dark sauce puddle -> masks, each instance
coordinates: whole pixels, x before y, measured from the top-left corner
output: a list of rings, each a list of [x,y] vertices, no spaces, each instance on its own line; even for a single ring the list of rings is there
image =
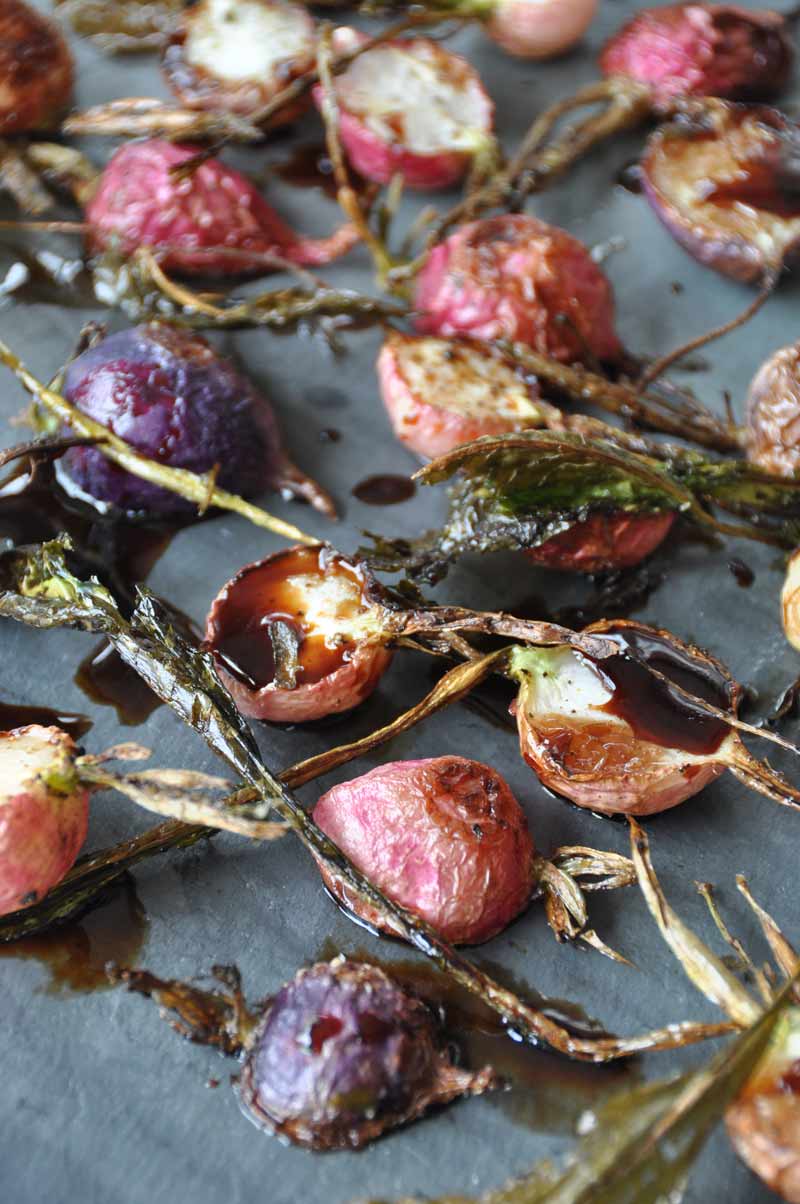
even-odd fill
[[[48,981],[38,991],[52,995],[93,992],[111,987],[106,972],[106,965],[111,962],[126,966],[136,964],[147,934],[148,919],[130,878],[112,889],[100,906],[74,921],[41,934],[0,945],[0,958],[39,961],[48,973]]]
[[[352,495],[365,504],[381,506],[398,504],[412,498],[416,492],[416,485],[410,477],[394,474],[383,474],[370,476],[357,483],[352,489]]]

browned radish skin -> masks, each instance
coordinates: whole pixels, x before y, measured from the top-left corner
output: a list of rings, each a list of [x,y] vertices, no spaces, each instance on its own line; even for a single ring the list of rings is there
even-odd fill
[[[524,555],[537,565],[561,571],[594,573],[634,566],[653,553],[666,537],[674,524],[675,516],[673,512],[646,514],[629,514],[623,511],[613,511],[609,513],[597,513],[548,540],[538,547],[525,550]]]
[[[382,397],[397,439],[422,458],[434,458],[485,435],[497,435],[543,425],[542,415],[536,404],[537,385],[523,380],[511,364],[489,353],[482,345],[465,340],[406,335],[392,329],[388,334],[377,359],[377,371]]]
[[[561,229],[524,214],[493,216],[463,225],[431,251],[417,279],[415,307],[420,315],[416,324],[419,332],[443,336],[466,336],[489,341],[504,339],[523,343],[564,362],[594,360],[617,361],[623,349],[614,329],[614,301],[610,284],[583,244]]]
[[[725,275],[746,283],[763,283],[793,261],[800,238],[800,197],[795,182],[798,127],[776,109],[709,101],[698,118],[682,119],[657,129],[649,141],[641,164],[644,191],[655,212],[673,236],[695,259]]]
[[[314,820],[389,898],[415,912],[454,944],[480,944],[504,929],[526,906],[532,894],[534,847],[523,811],[504,779],[488,766],[457,756],[387,763],[351,781],[338,784],[320,798],[314,810]],[[324,881],[336,898],[371,926],[400,935],[382,921],[381,915],[319,866]]]
[[[622,76],[650,87],[655,108],[668,109],[676,97],[711,96],[739,100],[764,100],[775,96],[787,83],[794,55],[784,16],[774,11],[758,12],[727,4],[679,4],[641,10],[606,42],[600,57],[601,69],[606,76]]]
[[[26,133],[51,127],[71,103],[74,75],[72,53],[57,26],[21,0],[0,0],[0,135]]]
[[[725,1120],[728,1133],[736,1153],[767,1186],[790,1204],[800,1204],[800,1010],[796,1007],[788,1010],[775,1032],[765,1057],[743,1091],[727,1110]]]
[[[352,709],[372,693],[393,656],[382,644],[379,630],[372,630],[369,619],[370,597],[379,590],[367,572],[322,545],[292,547],[244,567],[226,584],[214,600],[207,620],[206,641],[215,657],[218,672],[243,714],[272,722],[291,723],[309,721]],[[276,638],[296,644],[295,682],[277,680],[283,675],[276,651]]]
[[[478,1094],[499,1084],[489,1066],[474,1072],[457,1067],[444,1049],[433,1012],[420,998],[398,985],[380,968],[340,957],[302,970],[276,994],[250,1042],[240,1081],[241,1100],[256,1124],[294,1144],[316,1150],[359,1149],[391,1128],[412,1121],[434,1106],[443,1105],[462,1095]]]
[[[789,560],[781,594],[781,609],[783,628],[787,639],[792,646],[800,652],[800,556],[796,550],[791,556]]]
[[[62,879],[72,866],[85,839],[88,821],[88,791],[79,781],[74,762],[77,749],[71,737],[58,728],[33,725],[0,733],[0,914],[6,914],[33,904]]]
[[[533,60],[549,59],[564,54],[579,42],[591,24],[597,8],[597,0],[499,0],[491,6],[486,28],[490,37],[508,53],[516,57]]]
[[[519,694],[514,705],[522,755],[546,787],[589,809],[610,814],[651,815],[681,804],[719,776],[726,768],[726,743],[735,739],[723,721],[683,705],[644,669],[635,665],[632,679],[609,680],[610,662],[599,666],[567,648],[525,653],[518,662]],[[625,642],[635,639],[648,652],[655,667],[721,709],[735,711],[741,689],[720,663],[667,633],[632,622],[603,620],[585,630],[606,635],[621,635]]]
[[[775,352],[761,367],[751,383],[747,405],[747,458],[777,476],[792,477],[800,471],[800,342]]]
[[[401,174],[407,187],[426,191],[450,187],[464,175],[472,160],[491,151],[494,107],[477,73],[467,61],[427,37],[391,41],[364,53],[333,80],[339,112],[339,135],[347,158],[356,171],[366,179],[386,185],[396,174]],[[333,40],[337,52],[347,52],[369,39],[355,29],[338,29]],[[314,89],[315,102],[321,104],[321,88]]]
[[[281,0],[202,0],[185,10],[167,42],[163,54],[162,69],[169,86],[184,107],[201,110],[221,110],[241,116],[250,116],[267,104],[293,80],[314,66],[316,51],[315,22],[304,7]],[[308,97],[279,110],[269,124],[273,127],[290,123],[308,107]]]

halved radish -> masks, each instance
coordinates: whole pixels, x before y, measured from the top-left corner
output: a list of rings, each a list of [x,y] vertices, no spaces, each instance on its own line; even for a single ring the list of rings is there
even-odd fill
[[[65,876],[74,863],[86,836],[88,821],[89,791],[79,780],[74,761],[77,750],[72,738],[59,728],[32,725],[0,733],[0,915],[34,904]]]
[[[777,476],[794,477],[800,470],[800,342],[780,349],[764,362],[751,383],[747,404],[747,458]]]
[[[221,110],[245,116],[251,115],[265,105],[296,77],[313,67],[316,53],[315,22],[304,7],[282,0],[202,0],[184,10],[164,49],[162,68],[168,85],[185,107],[206,110]],[[273,120],[272,125],[289,123],[307,107],[307,97],[299,102],[280,109]]]
[[[467,61],[429,38],[413,38],[385,43],[359,56],[333,82],[340,113],[339,137],[350,164],[366,179],[384,184],[399,172],[408,187],[425,190],[449,187],[461,178],[473,160],[491,152],[494,107],[476,71]],[[368,39],[354,29],[338,29],[334,38],[337,51],[352,49]],[[314,90],[317,103],[321,104],[321,89]]]
[[[597,512],[534,548],[525,549],[523,554],[531,561],[545,568],[570,572],[596,573],[631,567],[639,563],[654,552],[663,541],[673,526],[676,516],[673,511],[636,514],[618,510],[607,512]]]
[[[207,620],[206,641],[214,655],[219,673],[243,714],[275,722],[302,722],[349,710],[372,694],[393,656],[381,643],[382,633],[370,620],[370,599],[378,596],[379,586],[361,565],[351,563],[324,545],[292,547],[242,568],[224,587],[214,600]]]
[[[535,401],[539,391],[534,382],[524,380],[510,363],[481,345],[468,340],[406,335],[392,329],[388,335],[378,356],[377,367],[382,397],[398,439],[422,458],[433,458],[485,435],[496,435],[543,425],[542,415]]]

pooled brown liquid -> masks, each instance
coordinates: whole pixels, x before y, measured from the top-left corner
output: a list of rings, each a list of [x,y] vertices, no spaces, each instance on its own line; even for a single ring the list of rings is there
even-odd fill
[[[413,497],[416,491],[415,483],[411,478],[393,474],[384,474],[367,477],[353,487],[352,494],[362,503],[381,506],[401,503]]]
[[[40,934],[0,945],[0,958],[37,960],[48,971],[48,981],[42,989],[48,994],[86,993],[110,988],[105,966],[110,962],[125,966],[136,964],[148,930],[147,917],[130,878],[114,888],[110,899],[78,920]]]
[[[645,665],[627,655],[619,655],[595,661],[598,671],[614,690],[613,696],[602,709],[625,720],[640,740],[700,755],[715,753],[730,729],[726,723],[705,711],[648,671]],[[598,633],[639,657],[683,689],[722,710],[731,710],[731,688],[725,678],[708,662],[692,656],[668,640],[656,634],[623,627],[613,628]]]
[[[144,722],[154,710],[161,706],[161,701],[132,668],[125,663],[111,644],[104,639],[90,651],[80,663],[74,677],[74,681],[88,698],[101,705],[113,706],[116,710],[119,721],[126,726],[136,726]]]
[[[93,726],[92,721],[89,717],[80,713],[65,712],[45,707],[23,705],[0,702],[0,730],[5,731],[30,725],[39,725],[47,727],[58,727],[72,737],[77,743]]]

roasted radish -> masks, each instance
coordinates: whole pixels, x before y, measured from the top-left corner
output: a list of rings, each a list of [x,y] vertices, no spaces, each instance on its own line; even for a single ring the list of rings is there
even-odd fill
[[[238,971],[232,966],[215,966],[214,974],[223,989],[201,989],[190,982],[163,980],[146,971],[118,971],[116,979],[158,1003],[163,1013],[174,1013],[173,1026],[197,1043],[215,1046],[223,1053],[244,1058],[238,1089],[243,1108],[257,1126],[289,1143],[314,1150],[359,1149],[389,1130],[419,1118],[431,1107],[444,1105],[461,1096],[480,1094],[500,1084],[490,1066],[472,1071],[456,1066],[446,1048],[437,1016],[425,1002],[377,966],[340,957],[302,969],[273,996],[260,1004],[249,1004],[243,996]]]
[[[392,657],[372,616],[370,599],[378,594],[378,586],[367,572],[325,546],[289,548],[243,568],[225,586],[214,600],[207,620],[206,637],[219,673],[243,714],[275,722],[302,722],[349,710],[372,694]]]
[[[504,779],[488,766],[455,755],[423,760],[389,762],[353,780],[336,785],[321,797],[312,812],[318,825],[388,897],[415,912],[453,943],[476,944],[487,940],[506,927],[527,906],[534,888],[534,847],[522,809]],[[376,928],[385,928],[380,916],[320,866],[326,885],[349,909]]]
[[[678,97],[691,96],[762,101],[778,94],[787,83],[793,60],[793,49],[782,14],[770,11],[753,11],[732,5],[714,4],[679,4],[641,10],[606,43],[600,57],[601,70],[605,76],[627,78],[650,88],[654,109],[668,109]]]
[[[168,39],[163,54],[162,67],[168,84],[181,103],[189,109],[222,110],[243,116],[254,115],[294,79],[313,67],[316,50],[315,24],[305,8],[284,0],[202,0],[184,11]],[[292,121],[307,106],[301,101],[279,111],[271,125],[280,125]]]
[[[89,795],[75,768],[76,747],[70,736],[58,728],[33,725],[0,733],[0,773],[2,780],[0,803],[0,914],[6,914],[36,903],[70,871],[85,839],[88,825]]]
[[[398,173],[409,187],[422,190],[445,188],[459,180],[473,160],[485,159],[492,151],[493,105],[477,73],[466,60],[426,37],[388,42],[365,52],[334,78],[334,88],[339,114],[339,135],[348,160],[362,177],[385,185]],[[347,51],[367,41],[366,36],[353,29],[339,29],[334,37],[337,51]],[[315,89],[315,98],[321,104],[321,90]]]
[[[615,361],[623,350],[614,329],[614,305],[611,285],[584,245],[564,231],[525,214],[490,217],[464,225],[431,251],[417,279],[415,306],[420,315],[416,325],[421,332],[442,336],[466,335],[483,340],[507,339],[525,343],[560,360]]]
[[[747,283],[767,283],[793,261],[800,238],[800,199],[798,161],[800,128],[777,110],[718,102],[706,105],[700,114],[661,127],[651,136],[641,163],[643,189],[656,214],[676,239],[695,259],[725,275]]]
[[[781,606],[782,620],[784,632],[790,644],[800,652],[800,556],[796,550],[789,559],[781,595]]]
[[[0,136],[34,132],[52,127],[71,103],[74,68],[72,54],[58,27],[22,0],[0,0]]]
[[[534,382],[524,380],[509,362],[491,354],[483,345],[465,340],[406,335],[392,329],[388,334],[378,357],[377,368],[382,397],[397,438],[420,457],[433,458],[484,435],[495,435],[542,425],[542,414],[536,403],[538,389]]]
[[[522,755],[546,787],[586,808],[609,814],[649,815],[674,807],[699,792],[728,768],[746,784],[777,801],[796,806],[800,793],[751,755],[723,716],[735,716],[741,689],[720,662],[665,631],[626,620],[602,621],[585,630],[616,642],[621,654],[598,662],[573,649],[526,649],[513,652],[510,672],[521,684],[515,708]],[[696,698],[712,705],[714,714],[697,705]],[[664,676],[654,678],[651,668]]]
[[[276,266],[275,259],[310,265],[326,263],[350,249],[357,239],[352,227],[345,225],[327,239],[311,239],[297,234],[276,214],[246,177],[213,157],[195,166],[185,178],[176,171],[196,154],[196,149],[156,139],[123,145],[111,158],[86,206],[87,244],[92,254],[109,249],[130,256],[144,246],[156,254],[164,270],[197,275],[239,276],[268,271]]]
[[[793,344],[777,351],[762,365],[751,383],[747,404],[747,422],[746,426],[748,459],[778,476],[795,477],[800,470],[800,344]]]
[[[292,465],[283,449],[271,405],[229,360],[220,357],[202,337],[173,326],[154,322],[109,335],[70,363],[65,373],[64,394],[68,401],[124,439],[133,448],[163,464],[203,474],[215,470],[217,484],[251,495],[269,488],[284,490],[306,499],[327,514],[333,513],[332,501],[324,491]],[[69,475],[86,494],[127,511],[142,511],[155,516],[190,514],[196,507],[181,497],[124,470],[91,445],[71,448],[63,458]]]

